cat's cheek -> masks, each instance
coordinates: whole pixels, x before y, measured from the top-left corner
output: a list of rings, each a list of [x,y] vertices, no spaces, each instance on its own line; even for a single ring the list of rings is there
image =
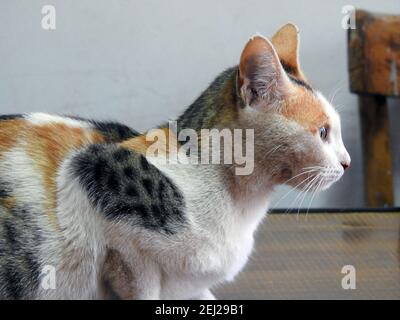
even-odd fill
[[[285,180],[289,179],[293,176],[292,169],[285,167],[282,169],[281,170],[280,175],[280,179],[284,179]]]

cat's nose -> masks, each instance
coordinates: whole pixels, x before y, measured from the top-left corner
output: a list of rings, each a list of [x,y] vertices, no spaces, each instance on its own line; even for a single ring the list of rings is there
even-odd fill
[[[348,169],[350,167],[351,159],[351,158],[348,152],[345,149],[343,156],[339,158],[339,160],[344,170]]]
[[[350,167],[350,163],[348,162],[341,162],[341,164],[344,169],[345,170]]]

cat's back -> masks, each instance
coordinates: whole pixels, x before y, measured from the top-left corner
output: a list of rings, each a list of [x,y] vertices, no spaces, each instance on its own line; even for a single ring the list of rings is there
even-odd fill
[[[0,116],[0,298],[28,298],[36,288],[41,268],[40,263],[40,251],[47,236],[57,234],[57,175],[64,160],[71,154],[92,144],[119,142],[139,134],[125,125],[113,122],[99,122],[78,118],[37,113],[20,115],[6,115]]]
[[[137,132],[124,125],[113,122],[98,122],[74,117],[60,116],[41,113],[33,113],[24,115],[8,115],[0,116],[0,206],[10,209],[15,203],[40,206],[44,210],[49,212],[55,209],[56,193],[56,176],[59,168],[64,159],[73,152],[92,144],[119,142],[137,135]]]
[[[8,178],[15,181],[20,177],[26,181],[30,178],[37,178],[48,192],[54,191],[53,179],[58,167],[65,157],[75,150],[79,149],[89,144],[109,142],[119,142],[137,135],[137,132],[121,124],[113,122],[100,122],[73,117],[61,116],[39,113],[34,113],[23,115],[6,115],[0,116],[0,179]]]

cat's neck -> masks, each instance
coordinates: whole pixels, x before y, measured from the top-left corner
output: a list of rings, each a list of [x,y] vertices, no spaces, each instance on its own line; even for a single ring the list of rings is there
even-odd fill
[[[257,205],[265,206],[265,211],[267,208],[269,200],[273,193],[276,185],[272,177],[269,176],[268,173],[263,170],[256,165],[253,172],[248,175],[237,175],[231,167],[223,166],[220,169],[222,173],[224,186],[231,196],[233,201],[238,205],[247,208],[254,205],[259,206]]]
[[[201,95],[191,104],[177,120],[177,130],[179,131],[186,128],[193,129],[198,132],[202,129],[208,129],[228,127],[232,124],[232,120],[236,117],[236,110],[235,106],[239,103],[240,98],[237,92],[237,79],[238,67],[236,66],[228,69],[221,73]]]

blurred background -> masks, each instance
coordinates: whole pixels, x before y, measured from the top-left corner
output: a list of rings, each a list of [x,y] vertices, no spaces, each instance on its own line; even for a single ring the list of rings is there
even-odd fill
[[[104,120],[118,120],[139,130],[145,130],[166,120],[176,118],[208,85],[221,71],[237,63],[242,49],[249,37],[258,32],[271,37],[278,28],[289,21],[298,25],[301,37],[300,58],[303,70],[312,84],[326,95],[340,111],[345,144],[352,158],[352,166],[343,179],[328,191],[320,194],[310,203],[310,196],[302,200],[295,191],[278,203],[279,199],[289,190],[281,187],[275,197],[272,207],[283,208],[299,206],[325,208],[364,207],[366,204],[363,191],[362,156],[357,96],[349,92],[346,30],[342,29],[343,6],[347,5],[383,13],[400,14],[400,0],[371,1],[321,1],[311,0],[299,2],[285,0],[273,1],[266,0],[252,1],[225,0],[217,1],[206,0],[200,1],[171,0],[167,1],[89,0],[74,1],[56,0],[0,0],[0,113],[20,113],[36,111],[77,115]],[[400,205],[399,159],[400,128],[396,123],[400,116],[400,102],[389,98],[394,173],[395,205]],[[56,8],[56,30],[44,30],[41,25],[43,6],[49,4]]]

